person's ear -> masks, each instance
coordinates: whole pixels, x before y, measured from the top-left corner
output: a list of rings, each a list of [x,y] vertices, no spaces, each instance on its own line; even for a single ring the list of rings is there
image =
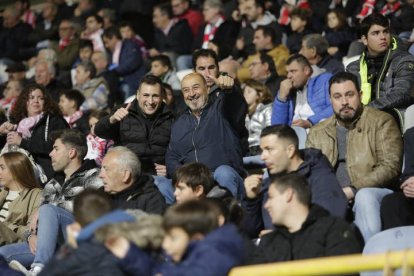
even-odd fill
[[[290,144],[286,147],[288,158],[291,159],[292,159],[296,152],[296,146],[295,148],[294,144]]]
[[[198,198],[199,198],[204,195],[204,187],[201,185],[197,185],[194,191],[194,192]]]
[[[70,148],[69,153],[69,157],[71,160],[76,158],[77,156],[77,152],[75,148]]]
[[[127,170],[125,170],[123,171],[122,182],[124,183],[128,183],[130,182],[132,178],[132,174],[131,171]]]
[[[292,201],[294,197],[294,193],[295,194],[293,189],[292,188],[288,188],[284,191],[283,195],[284,194],[285,203],[286,201],[287,203]]]
[[[364,35],[362,35],[361,38],[362,43],[366,46],[368,45],[367,37]]]

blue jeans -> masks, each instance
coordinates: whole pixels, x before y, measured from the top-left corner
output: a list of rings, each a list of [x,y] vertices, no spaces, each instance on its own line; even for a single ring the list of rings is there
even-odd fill
[[[244,193],[244,183],[242,177],[231,167],[227,165],[222,165],[217,167],[213,174],[214,179],[220,186],[225,188],[230,191],[233,196],[240,199]],[[154,176],[155,184],[165,199],[167,204],[171,205],[171,204],[175,203],[174,189],[176,188],[172,185],[172,180],[165,177],[159,176]]]
[[[353,207],[353,211],[355,216],[355,220],[354,222],[358,227],[363,237],[366,243],[372,236],[381,231],[381,225],[380,208],[382,199],[387,195],[392,193],[394,191],[384,188],[363,188],[356,193],[355,199],[355,203]]]
[[[167,178],[163,176],[159,176],[153,175],[154,180],[154,184],[156,185],[158,189],[165,199],[165,200],[168,205],[173,205],[171,204],[175,203],[174,189],[172,182],[172,180]]]
[[[219,185],[220,186],[225,188],[229,191],[230,191],[233,196],[238,199],[241,199],[244,193],[244,182],[242,177],[231,167],[227,165],[222,165],[218,167],[217,167],[213,174],[214,181],[215,179]]]
[[[44,204],[39,209],[38,229],[37,236],[37,246],[35,255],[31,254],[28,243],[17,243],[0,247],[0,255],[3,255],[7,261],[16,260],[28,267],[31,263],[42,266],[48,262],[52,257],[58,245],[60,245],[64,243],[66,239],[66,226],[74,222],[73,215],[69,212],[62,208],[48,204]]]

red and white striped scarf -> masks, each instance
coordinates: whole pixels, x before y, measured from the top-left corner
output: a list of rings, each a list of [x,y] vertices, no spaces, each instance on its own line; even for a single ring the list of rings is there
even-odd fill
[[[223,16],[219,16],[221,17],[213,24],[211,23],[207,23],[204,29],[204,33],[202,47],[203,49],[207,49],[208,47],[208,42],[212,40],[213,39],[216,32],[219,27],[224,21],[224,17]]]
[[[280,13],[278,21],[279,24],[283,26],[287,26],[290,22],[290,11],[284,4],[280,10]],[[294,7],[294,8],[311,9],[307,0],[298,0]],[[289,6],[293,4],[293,1],[286,1],[284,2],[288,2]]]
[[[399,1],[393,4],[388,3],[382,8],[381,13],[382,15],[386,16],[395,12],[401,7],[401,2]]]
[[[32,28],[35,28],[36,20],[36,16],[34,12],[30,10],[28,10],[22,15],[21,20],[24,22],[32,26]]]

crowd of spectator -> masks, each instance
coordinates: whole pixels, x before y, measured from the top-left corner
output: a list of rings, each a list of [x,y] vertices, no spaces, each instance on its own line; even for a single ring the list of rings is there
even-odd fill
[[[150,0],[79,0],[74,3],[63,0],[47,0],[32,8],[30,0],[17,0],[2,10],[0,35],[0,275],[86,275],[90,274],[133,275],[225,275],[236,266],[359,253],[372,237],[387,229],[414,225],[414,0]]]

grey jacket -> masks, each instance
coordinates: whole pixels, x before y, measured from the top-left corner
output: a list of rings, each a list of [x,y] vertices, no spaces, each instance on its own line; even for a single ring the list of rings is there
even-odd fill
[[[377,81],[372,87],[372,93],[375,93],[375,99],[369,103],[369,106],[382,110],[398,109],[402,111],[411,104],[412,104],[414,95],[414,56],[410,55],[407,51],[400,50],[397,42],[394,38],[392,44],[385,55],[383,65],[379,73]],[[363,71],[360,65],[362,59],[366,58],[364,53],[358,60],[353,62],[347,66],[346,71],[350,72],[357,76],[360,84],[361,84],[361,75]],[[398,115],[402,116],[401,113]]]
[[[267,126],[271,125],[272,103],[270,103],[265,105],[261,103],[257,107],[254,113],[250,118],[247,114],[246,119],[246,128],[248,129],[249,135],[248,139],[249,147],[259,146],[260,142],[260,135],[262,130]]]

